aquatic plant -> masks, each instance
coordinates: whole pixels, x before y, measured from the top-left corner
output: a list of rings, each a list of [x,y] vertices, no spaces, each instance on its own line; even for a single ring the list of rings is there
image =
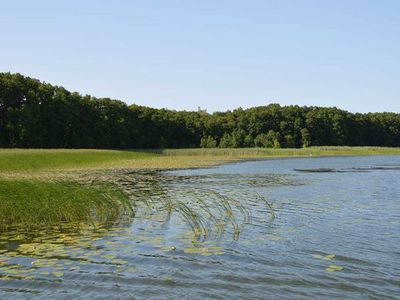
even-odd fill
[[[110,184],[100,183],[89,186],[81,183],[65,181],[54,181],[46,182],[38,180],[20,179],[0,179],[0,231],[14,226],[27,227],[27,228],[45,225],[59,225],[70,222],[75,223],[83,222],[88,223],[102,222],[105,223],[116,221],[121,214],[127,213],[129,215],[133,215],[133,208],[126,194],[115,186]]]
[[[258,199],[262,200],[267,206],[269,210],[270,216],[271,214],[271,219],[274,220],[276,216],[274,210],[272,203],[269,202],[266,197],[261,196],[260,194],[256,192]]]

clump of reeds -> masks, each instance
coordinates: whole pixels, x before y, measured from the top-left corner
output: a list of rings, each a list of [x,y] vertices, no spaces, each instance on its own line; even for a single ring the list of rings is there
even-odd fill
[[[133,208],[126,194],[119,189],[112,185],[101,183],[90,186],[77,182],[55,181],[46,182],[44,181],[24,179],[0,179],[0,230],[4,230],[10,227],[20,226],[21,227],[34,227],[46,225],[54,225],[71,222],[75,223],[79,222],[88,223],[106,223],[115,221],[123,213],[133,214]]]

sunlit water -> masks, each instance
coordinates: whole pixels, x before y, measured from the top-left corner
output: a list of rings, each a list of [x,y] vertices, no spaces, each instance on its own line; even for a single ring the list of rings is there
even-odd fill
[[[12,232],[0,235],[0,299],[25,298],[59,299],[80,298],[102,299],[125,298],[173,298],[196,299],[204,298],[237,299],[296,299],[309,298],[322,299],[343,298],[394,299],[400,296],[400,157],[392,156],[361,157],[281,159],[230,164],[214,168],[167,172],[149,175],[142,182],[124,183],[138,203],[134,220],[128,224],[95,230],[83,229],[79,231],[50,229],[30,233]]]

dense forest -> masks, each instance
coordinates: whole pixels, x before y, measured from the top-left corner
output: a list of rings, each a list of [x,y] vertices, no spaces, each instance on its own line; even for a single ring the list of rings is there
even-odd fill
[[[239,108],[233,111],[209,113],[200,110],[193,112],[158,109],[135,105],[128,105],[121,101],[104,98],[99,98],[68,91],[62,87],[55,86],[18,74],[0,73],[0,147],[62,148],[171,148],[194,147],[267,147],[280,148],[330,145],[369,146],[400,146],[400,113],[352,113],[335,108],[289,106],[284,107],[274,104],[246,109]]]

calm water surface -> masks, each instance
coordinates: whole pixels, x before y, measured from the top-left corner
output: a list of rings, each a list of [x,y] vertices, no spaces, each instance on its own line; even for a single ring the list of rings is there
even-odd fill
[[[137,204],[136,215],[132,222],[106,229],[73,231],[48,229],[32,233],[12,232],[0,235],[0,298],[59,299],[82,298],[111,299],[115,298],[156,299],[164,298],[263,299],[400,299],[400,156],[376,156],[371,157],[309,158],[268,160],[232,164],[206,169],[164,172],[160,174],[150,174],[141,182],[125,182]]]

